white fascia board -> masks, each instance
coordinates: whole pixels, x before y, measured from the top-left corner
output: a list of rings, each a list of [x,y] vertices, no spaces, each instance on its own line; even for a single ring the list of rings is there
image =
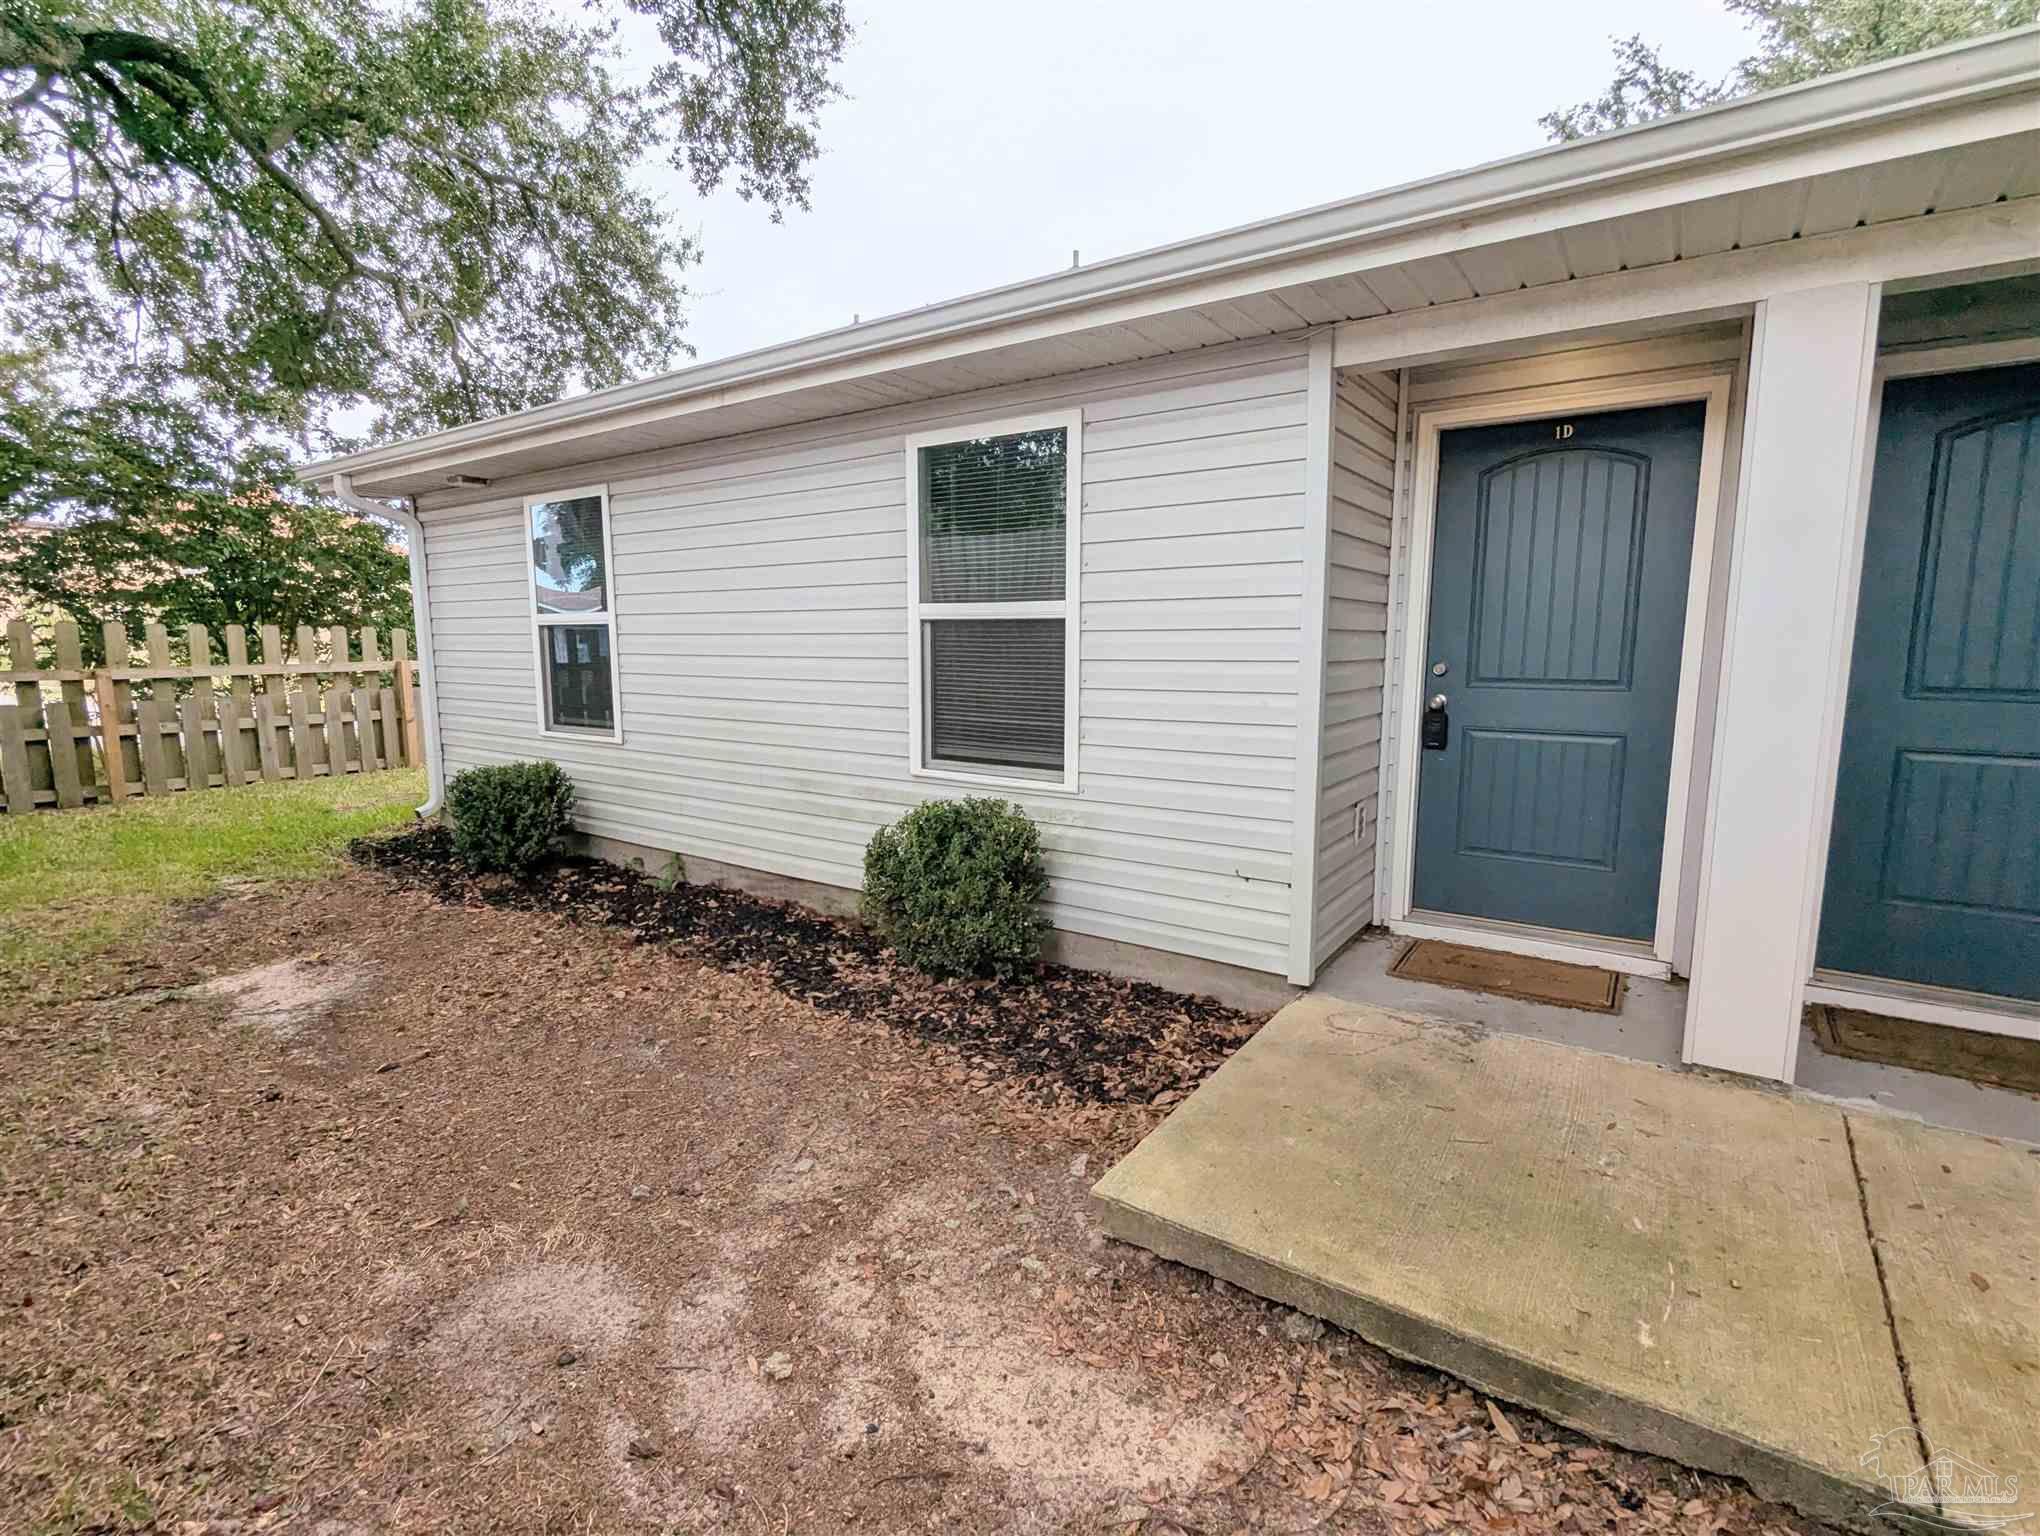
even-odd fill
[[[1694,322],[1745,314],[1755,303],[1774,294],[1846,282],[1890,282],[1958,271],[1980,272],[2030,263],[2040,250],[2040,197],[1709,255],[1629,272],[1618,272],[1337,325],[1334,359],[1338,367],[1386,368],[1449,361],[1458,353],[1544,337],[1624,327],[1673,317]]]
[[[446,471],[482,453],[563,441],[597,427],[608,430],[1061,334],[1192,304],[1543,231],[2033,128],[2040,75],[2040,27],[2028,27],[1565,145],[1557,146],[853,326],[454,429],[316,463],[301,472],[309,481],[344,472],[363,480]]]

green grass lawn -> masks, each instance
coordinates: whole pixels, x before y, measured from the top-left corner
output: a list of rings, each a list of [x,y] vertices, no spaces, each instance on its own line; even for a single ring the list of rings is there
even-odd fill
[[[0,816],[0,966],[17,975],[87,955],[145,925],[172,903],[204,897],[225,877],[304,878],[332,869],[349,839],[406,822],[424,794],[423,770],[401,770],[300,784],[288,782],[132,801],[124,806]]]

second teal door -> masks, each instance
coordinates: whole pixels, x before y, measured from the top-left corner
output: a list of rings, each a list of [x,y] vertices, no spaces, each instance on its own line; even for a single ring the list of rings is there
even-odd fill
[[[2040,1001],[2040,365],[1895,380],[1884,390],[1818,955],[1820,965],[1837,971]]]

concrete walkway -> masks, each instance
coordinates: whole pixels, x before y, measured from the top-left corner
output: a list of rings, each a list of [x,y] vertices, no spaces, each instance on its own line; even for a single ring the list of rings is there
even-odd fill
[[[1293,1002],[1096,1185],[1095,1194],[1110,1233],[1341,1325],[1388,1349],[1606,1440],[1747,1479],[1759,1492],[1822,1518],[1873,1525],[1894,1481],[1936,1463],[1945,1518],[1979,1523],[2025,1512],[2040,1531],[2040,1151],[2020,1143],[1963,1135],[1819,1099],[1314,995]],[[1990,1473],[2020,1480],[2016,1509],[1977,1502]]]
[[[1389,967],[1410,940],[1371,930],[1358,936],[1320,971],[1313,992],[1357,1005],[1460,1021],[1665,1066],[1679,1065],[1689,991],[1685,982],[1629,977],[1619,1013],[1604,1015],[1443,987],[1394,976]],[[1802,1029],[1795,1085],[1830,1098],[1858,1101],[1852,1107],[1889,1109],[1938,1125],[1985,1135],[2040,1140],[2040,1107],[2030,1095],[1954,1077],[1828,1054],[1811,1029]]]

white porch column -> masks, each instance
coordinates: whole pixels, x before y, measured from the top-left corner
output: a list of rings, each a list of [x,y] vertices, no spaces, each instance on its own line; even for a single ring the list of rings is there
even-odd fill
[[[1335,376],[1332,332],[1321,329],[1310,337],[1307,370],[1305,485],[1302,511],[1304,560],[1297,718],[1297,774],[1293,794],[1288,981],[1307,987],[1315,977],[1316,869],[1319,835],[1326,635],[1329,616],[1329,530]]]
[[[1689,1062],[1787,1081],[1793,1073],[1826,846],[1823,791],[1843,703],[1838,684],[1847,648],[1868,432],[1880,286],[1850,283],[1773,295],[1757,305],[1725,635],[1685,1050]]]

